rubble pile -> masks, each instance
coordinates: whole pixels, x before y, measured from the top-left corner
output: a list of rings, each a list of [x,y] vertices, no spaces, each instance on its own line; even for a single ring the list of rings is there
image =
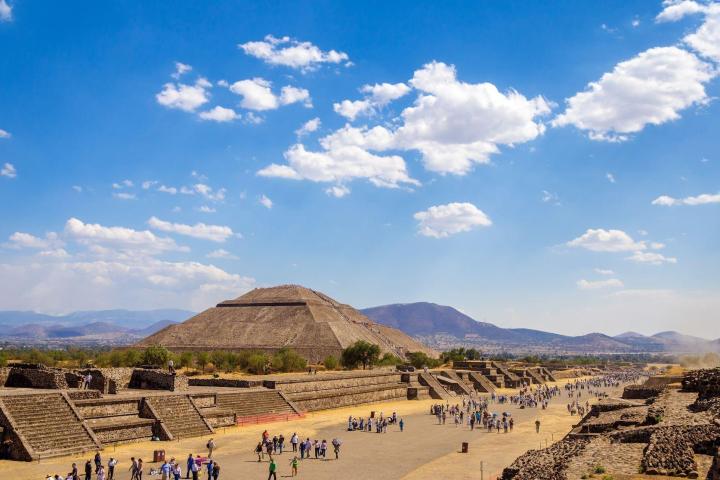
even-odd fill
[[[653,474],[697,478],[699,474],[697,465],[694,457],[695,453],[714,454],[717,450],[717,445],[720,441],[720,427],[713,425],[700,425],[698,426],[684,426],[658,427],[653,430],[644,454],[641,467],[646,474]]]
[[[508,467],[503,470],[501,480],[534,480],[540,478],[544,480],[567,480],[566,472],[569,461],[581,453],[590,441],[586,439],[574,439],[566,438],[545,449],[539,450],[530,450],[518,458]]]

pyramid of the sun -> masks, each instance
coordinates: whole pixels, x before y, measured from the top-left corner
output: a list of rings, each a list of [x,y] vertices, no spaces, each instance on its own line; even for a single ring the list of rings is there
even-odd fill
[[[290,347],[312,362],[318,362],[330,355],[339,358],[342,350],[358,340],[363,340],[379,345],[383,353],[388,352],[404,358],[406,353],[421,351],[437,358],[437,352],[421,344],[399,330],[376,323],[348,305],[339,303],[322,293],[297,285],[284,285],[268,288],[257,288],[235,299],[222,302],[215,307],[204,311],[180,324],[169,326],[141,341],[138,346],[160,344],[174,351],[203,350],[259,350],[271,353],[285,347]]]

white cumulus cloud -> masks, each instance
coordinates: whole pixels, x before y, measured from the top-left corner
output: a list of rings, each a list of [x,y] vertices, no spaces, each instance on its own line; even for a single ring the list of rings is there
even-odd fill
[[[202,223],[191,225],[176,223],[165,221],[153,216],[148,221],[148,225],[153,229],[165,232],[178,234],[220,243],[224,242],[235,234],[229,226],[214,225],[209,225]]]
[[[163,89],[155,96],[158,103],[168,108],[179,109],[188,112],[192,112],[209,101],[209,95],[206,89],[211,85],[205,79],[201,78],[194,85],[190,85],[179,83],[168,83],[164,84]]]
[[[235,82],[229,87],[230,91],[243,97],[239,105],[245,109],[257,111],[273,110],[285,105],[289,105],[295,103],[301,103],[307,107],[312,107],[310,95],[308,90],[290,86],[286,86],[281,89],[280,95],[276,95],[272,90],[272,83],[262,78],[256,77],[257,78],[242,80]]]
[[[592,251],[599,252],[622,252],[644,250],[648,247],[643,241],[638,242],[632,239],[633,238],[622,230],[611,229],[607,230],[603,229],[589,229],[582,235],[566,243],[567,247],[582,248]]]
[[[594,281],[590,281],[583,279],[577,281],[577,287],[582,290],[592,290],[608,288],[621,288],[625,286],[622,281],[616,278],[612,278],[608,279]]]
[[[278,38],[268,34],[262,41],[253,41],[238,45],[246,54],[259,59],[270,65],[285,66],[305,72],[313,70],[325,63],[332,64],[347,63],[349,58],[346,53],[333,50],[325,51],[307,41],[299,41],[286,36]]]
[[[320,118],[316,117],[304,123],[299,129],[294,132],[299,138],[310,133],[314,132],[318,130],[321,124]]]
[[[11,21],[12,19],[12,7],[8,4],[6,0],[0,0],[0,21]]]
[[[185,247],[179,247],[172,238],[159,237],[147,230],[140,231],[129,228],[117,226],[108,227],[103,225],[86,223],[73,217],[66,222],[64,232],[67,237],[86,245],[105,245],[125,249],[131,249],[150,254],[166,251],[187,251]]]
[[[17,172],[13,164],[9,163],[4,163],[4,164],[0,170],[0,176],[10,178],[16,178],[17,176]]]
[[[462,232],[467,232],[480,227],[489,227],[492,223],[488,216],[474,205],[466,202],[455,202],[449,204],[433,206],[424,211],[418,212],[414,214],[414,218],[418,221],[418,230],[421,235],[437,238],[444,238]]]
[[[1,129],[0,130],[0,139],[6,139],[11,137],[12,135],[8,131]]]
[[[651,48],[626,61],[618,63],[611,72],[604,74],[599,81],[589,83],[587,89],[567,99],[565,111],[553,120],[553,125],[558,126],[572,125],[588,132],[591,139],[610,141],[624,141],[631,134],[639,132],[648,125],[658,125],[680,118],[680,111],[694,105],[703,105],[709,101],[704,85],[718,74],[712,67],[690,52],[674,46]]]
[[[204,111],[199,113],[199,117],[204,120],[209,120],[217,122],[229,122],[240,118],[240,115],[236,113],[233,109],[227,108],[220,106],[216,106],[210,110]]]
[[[720,203],[720,193],[715,194],[702,194],[695,196],[690,196],[683,198],[676,198],[665,195],[661,195],[652,201],[652,205],[667,206],[694,206],[707,204]]]
[[[634,254],[626,259],[639,263],[647,263],[653,265],[660,265],[666,263],[674,264],[677,263],[677,258],[673,257],[667,257],[659,253],[653,252],[649,252],[637,251],[633,253]]]

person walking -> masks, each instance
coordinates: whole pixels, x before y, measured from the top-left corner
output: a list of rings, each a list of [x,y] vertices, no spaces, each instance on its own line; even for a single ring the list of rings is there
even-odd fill
[[[131,465],[129,469],[131,473],[131,479],[129,480],[137,480],[137,462],[135,458],[131,456]]]
[[[332,440],[332,444],[334,448],[334,452],[336,460],[340,459],[339,458],[339,454],[340,448],[342,442],[339,439],[335,438]]]
[[[198,480],[198,476],[199,468],[198,464],[194,461],[193,461],[190,467],[189,471],[191,472],[192,476],[192,480]]]
[[[92,478],[92,465],[90,460],[87,460],[85,466],[85,480],[91,480]]]
[[[273,480],[277,480],[276,470],[277,468],[275,463],[273,459],[271,457],[269,467],[269,473],[268,480],[273,479]]]
[[[191,452],[188,456],[186,463],[187,468],[186,475],[186,479],[189,479],[191,474],[192,466],[195,463]]]
[[[536,429],[536,433],[539,433],[540,429],[540,420],[538,419],[536,419],[535,424]]]
[[[140,458],[138,458],[137,469],[137,480],[142,480],[144,464],[143,466],[143,460]]]
[[[96,474],[102,464],[102,462],[101,455],[99,451],[97,451],[94,457],[95,471]]]
[[[107,480],[114,480],[114,473],[115,467],[117,464],[117,460],[112,457],[111,457],[108,463],[108,471]]]
[[[182,472],[180,464],[176,462],[173,466],[172,473],[173,471],[174,480],[180,480]]]
[[[212,474],[214,465],[214,461],[213,460],[209,460],[206,467],[207,469],[207,474],[208,480],[212,478]]]
[[[258,442],[258,444],[255,449],[255,453],[257,454],[258,458],[258,462],[260,462],[262,461],[263,453],[263,449],[262,442]]]
[[[399,424],[400,432],[403,432],[404,430],[404,421],[402,418],[399,420]]]
[[[97,480],[106,480],[106,475],[104,467],[101,465],[100,465],[96,473]]]
[[[212,455],[213,451],[216,447],[216,445],[213,438],[210,438],[206,445],[208,450],[208,458],[212,458]]]
[[[212,470],[212,479],[214,480],[218,480],[220,473],[220,467],[218,463],[216,462],[214,462]]]
[[[290,441],[292,446],[292,450],[293,452],[297,452],[298,442],[299,441],[297,433],[293,433],[293,434]]]
[[[297,476],[298,472],[298,460],[297,456],[294,456],[292,460],[290,461],[291,469],[291,476]]]

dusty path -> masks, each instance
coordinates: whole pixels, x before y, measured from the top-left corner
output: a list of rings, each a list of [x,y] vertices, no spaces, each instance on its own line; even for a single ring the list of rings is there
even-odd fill
[[[468,427],[456,427],[452,424],[438,425],[429,410],[434,401],[401,401],[338,409],[309,415],[304,419],[288,422],[221,430],[214,435],[218,447],[214,455],[221,467],[220,480],[240,478],[267,478],[267,461],[259,463],[252,451],[266,428],[271,435],[283,433],[288,440],[294,431],[304,438],[332,441],[335,436],[343,440],[340,460],[335,462],[330,448],[327,460],[306,460],[300,464],[299,477],[316,480],[337,479],[363,479],[380,476],[384,479],[405,479],[412,480],[445,478],[462,479],[480,479],[480,461],[484,467],[484,479],[490,479],[527,449],[539,447],[562,437],[579,418],[568,414],[566,408],[567,399],[564,395],[552,401],[548,410],[534,409],[521,409],[508,405],[496,405],[491,411],[512,413],[516,423],[513,433],[488,433],[482,429],[471,432]],[[149,464],[154,449],[166,449],[166,456],[182,459],[184,479],[184,460],[189,453],[204,453],[208,436],[172,442],[145,442],[106,448],[103,452],[104,464],[112,456],[120,460],[115,480],[129,480],[129,457],[134,456],[146,459],[145,479],[160,479],[148,475],[150,468],[157,465]],[[81,468],[92,453],[83,458],[59,458],[30,463],[0,461],[0,477],[28,480],[44,480],[47,474],[66,474],[74,460]],[[401,433],[397,427],[391,427],[387,434],[346,431],[348,415],[367,416],[371,409],[388,415],[395,411],[406,420],[405,431]],[[289,476],[291,453],[276,456],[279,478]],[[459,453],[461,442],[469,441],[470,449],[468,454]],[[534,433],[534,420],[541,419],[541,433]],[[204,480],[208,477],[203,473],[200,478]]]

